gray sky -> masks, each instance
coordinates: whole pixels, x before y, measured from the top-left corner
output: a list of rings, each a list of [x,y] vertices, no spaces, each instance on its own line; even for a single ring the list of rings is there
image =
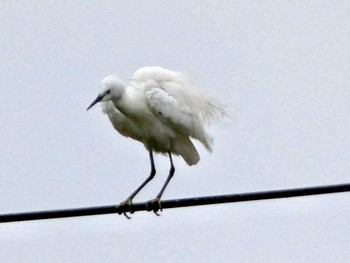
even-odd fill
[[[215,138],[214,152],[210,154],[198,143],[201,159],[197,166],[189,167],[179,158],[175,159],[176,175],[164,195],[164,199],[256,191],[350,182],[350,127],[350,74],[350,2],[346,1],[199,1],[50,1],[1,1],[0,6],[0,138],[0,214],[6,213],[116,204],[125,199],[148,175],[150,167],[147,153],[142,145],[117,134],[98,106],[87,113],[86,108],[97,94],[99,81],[107,74],[114,73],[127,80],[137,68],[148,65],[158,65],[192,74],[200,90],[221,100],[231,110],[231,118],[210,127],[210,132]],[[120,260],[132,262],[345,262],[350,256],[349,193],[333,195],[167,210],[159,218],[150,213],[136,213],[131,221],[115,215],[4,224],[0,225],[0,262],[116,262]],[[157,177],[134,201],[143,201],[154,197],[165,180],[169,164],[164,156],[156,156]]]

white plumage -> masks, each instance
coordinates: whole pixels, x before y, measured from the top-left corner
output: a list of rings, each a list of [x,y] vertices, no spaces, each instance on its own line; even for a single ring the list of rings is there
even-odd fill
[[[190,79],[184,74],[159,67],[143,67],[135,72],[128,84],[125,83],[112,74],[102,80],[98,97],[94,100],[88,108],[89,109],[98,102],[102,102],[103,112],[107,114],[114,128],[121,134],[142,142],[150,154],[152,169],[150,176],[145,181],[123,204],[128,204],[130,209],[132,199],[141,189],[145,185],[154,177],[155,171],[153,159],[153,152],[168,153],[171,161],[171,169],[174,170],[171,153],[182,156],[188,165],[195,165],[200,158],[198,153],[190,138],[199,140],[207,150],[212,151],[212,139],[207,133],[204,126],[217,116],[226,114],[224,109],[214,100],[204,96],[194,89]],[[156,198],[158,203],[163,192],[173,173],[170,172],[167,180],[161,191]]]

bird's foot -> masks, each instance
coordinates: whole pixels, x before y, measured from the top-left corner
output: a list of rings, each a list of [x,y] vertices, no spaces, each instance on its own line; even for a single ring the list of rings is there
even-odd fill
[[[127,219],[131,219],[131,216],[128,215],[129,212],[130,214],[134,213],[132,199],[129,197],[124,201],[120,203],[117,207],[117,210],[119,215],[123,213],[124,215]]]
[[[160,216],[159,211],[162,211],[161,202],[160,198],[158,197],[155,198],[150,200],[146,202],[146,207],[147,211],[152,211],[158,216]]]

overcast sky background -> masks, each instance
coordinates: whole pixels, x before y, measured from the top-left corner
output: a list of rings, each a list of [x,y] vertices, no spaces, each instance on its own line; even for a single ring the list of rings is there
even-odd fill
[[[0,1],[0,214],[29,211],[95,206],[116,204],[125,199],[148,175],[150,167],[147,153],[142,145],[117,134],[98,106],[86,113],[86,108],[97,95],[99,82],[106,74],[115,73],[126,80],[139,66],[156,65],[192,74],[200,91],[215,97],[229,108],[232,117],[210,127],[210,132],[215,138],[214,152],[210,154],[198,143],[202,161],[194,167],[188,167],[181,158],[175,158],[176,174],[164,195],[164,199],[246,192],[330,184],[350,183],[350,151],[350,86],[350,1],[201,1]],[[116,215],[0,224],[0,262],[175,262],[346,262],[350,256],[350,193],[331,195],[165,210],[160,217],[144,212],[134,214],[131,221]],[[154,197],[165,180],[169,164],[167,158],[156,156],[157,176],[134,201],[144,201]]]

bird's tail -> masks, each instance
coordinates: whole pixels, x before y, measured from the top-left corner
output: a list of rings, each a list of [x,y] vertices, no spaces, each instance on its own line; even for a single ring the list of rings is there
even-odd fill
[[[205,134],[205,136],[200,140],[208,151],[211,153],[212,152],[213,138],[207,134]]]
[[[186,163],[191,166],[197,164],[200,159],[198,152],[193,144],[189,138],[185,136],[179,136],[174,142],[173,148],[176,155],[178,155],[182,156]]]

